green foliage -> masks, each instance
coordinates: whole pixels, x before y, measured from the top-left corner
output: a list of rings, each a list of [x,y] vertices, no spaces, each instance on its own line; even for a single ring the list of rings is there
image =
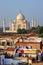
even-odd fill
[[[43,37],[43,33],[42,33],[38,35],[40,36],[38,37]]]
[[[18,29],[17,32],[19,34],[26,34],[28,31],[29,30],[23,29]]]
[[[36,30],[39,36],[39,37],[43,37],[43,26],[38,26]]]
[[[22,32],[21,28],[20,30],[19,28],[17,31],[18,34],[21,34]]]
[[[30,30],[22,29],[18,29],[17,32],[19,34],[24,34],[33,32],[38,34],[40,36],[38,37],[43,37],[43,26],[39,26],[35,28],[31,28]]]
[[[37,33],[39,34],[43,33],[43,26],[41,26],[37,28]]]
[[[22,29],[22,34],[24,34],[28,32],[24,29]]]

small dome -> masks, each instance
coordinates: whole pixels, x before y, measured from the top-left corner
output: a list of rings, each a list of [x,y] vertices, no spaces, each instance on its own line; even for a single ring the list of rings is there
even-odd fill
[[[24,20],[25,18],[25,16],[21,13],[19,13],[16,18],[18,20]]]

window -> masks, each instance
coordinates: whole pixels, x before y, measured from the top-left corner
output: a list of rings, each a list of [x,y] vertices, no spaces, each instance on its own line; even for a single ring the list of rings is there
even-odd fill
[[[10,46],[10,42],[7,41],[7,45]]]
[[[2,42],[2,46],[5,46],[5,42]]]

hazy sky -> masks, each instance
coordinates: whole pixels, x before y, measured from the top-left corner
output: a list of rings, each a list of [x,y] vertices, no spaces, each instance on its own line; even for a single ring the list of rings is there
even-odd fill
[[[16,18],[16,15],[20,12],[22,12],[25,16],[28,21],[30,21],[30,24],[33,17],[34,18],[37,20],[38,24],[43,25],[43,0],[0,0],[0,26],[2,26],[2,22],[5,17],[6,19],[6,25],[8,26],[10,22],[10,19],[12,19],[12,20]]]

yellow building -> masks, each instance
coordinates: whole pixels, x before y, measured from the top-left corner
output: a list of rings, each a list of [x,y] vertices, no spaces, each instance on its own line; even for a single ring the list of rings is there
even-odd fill
[[[13,21],[10,25],[10,26],[9,30],[5,30],[5,32],[15,32],[16,33],[18,29],[27,29],[27,31],[30,27],[29,21],[28,23],[27,20],[26,20],[24,15],[21,13],[19,13],[16,18],[14,21],[13,19]]]

